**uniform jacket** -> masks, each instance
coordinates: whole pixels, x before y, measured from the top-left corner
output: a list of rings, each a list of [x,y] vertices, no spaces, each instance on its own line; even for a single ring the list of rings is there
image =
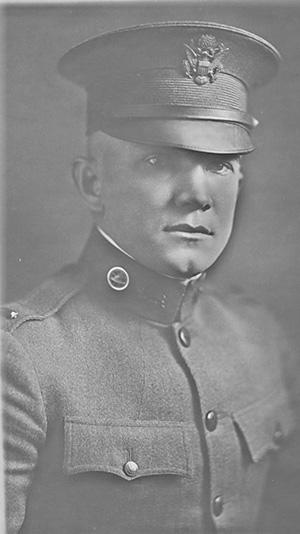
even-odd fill
[[[63,270],[32,293],[28,298],[5,309],[3,361],[6,385],[4,392],[7,476],[7,532],[27,534],[191,534],[255,532],[255,524],[270,458],[292,431],[294,424],[286,387],[289,376],[289,355],[273,320],[256,304],[238,295],[223,297],[205,285],[202,278],[183,285],[180,281],[154,273],[120,252],[94,230],[79,262]],[[128,272],[130,281],[127,289],[117,292],[107,283],[107,273],[113,266],[121,266]]]

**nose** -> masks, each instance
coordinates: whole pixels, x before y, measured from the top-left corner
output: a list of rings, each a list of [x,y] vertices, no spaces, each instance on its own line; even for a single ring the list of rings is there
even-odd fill
[[[197,163],[183,173],[180,178],[180,183],[176,192],[175,201],[176,206],[181,208],[186,207],[193,210],[197,210],[199,209],[204,212],[208,210],[212,207],[212,200],[209,194],[209,188],[208,179],[203,164]]]

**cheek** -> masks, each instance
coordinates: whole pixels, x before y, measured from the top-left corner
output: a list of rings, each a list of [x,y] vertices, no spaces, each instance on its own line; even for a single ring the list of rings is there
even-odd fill
[[[223,222],[227,221],[229,222],[233,219],[237,200],[238,194],[238,184],[239,183],[235,182],[231,184],[225,184],[218,188],[218,190],[215,196],[216,209]]]
[[[115,209],[118,207],[122,211],[130,211],[133,216],[142,213],[146,214],[148,212],[153,214],[165,208],[170,201],[172,195],[170,188],[167,184],[158,184],[144,181],[133,184],[128,183],[126,187],[120,186],[113,188],[104,195],[104,201],[108,207],[109,205]]]
[[[155,218],[155,202],[152,195],[139,188],[127,186],[129,187],[115,187],[103,194],[103,199],[105,207],[105,212],[103,222],[111,231],[114,231],[123,236],[135,235],[136,232],[140,233],[150,226],[150,222]]]

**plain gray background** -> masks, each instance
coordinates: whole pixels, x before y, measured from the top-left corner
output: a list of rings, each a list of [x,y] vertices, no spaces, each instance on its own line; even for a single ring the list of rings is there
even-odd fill
[[[211,270],[208,276],[217,284],[225,288],[239,286],[268,306],[284,325],[291,341],[299,352],[300,334],[299,322],[300,308],[299,272],[300,248],[300,185],[299,181],[300,147],[300,3],[283,2],[216,2],[209,0],[190,3],[153,2],[86,5],[18,6],[8,5],[3,10],[6,38],[3,72],[5,76],[6,142],[5,152],[6,234],[3,294],[5,300],[13,300],[23,295],[60,267],[78,257],[90,229],[90,217],[77,195],[71,179],[72,160],[85,153],[85,94],[79,89],[56,75],[56,62],[67,49],[97,34],[123,26],[166,20],[200,20],[220,22],[240,27],[258,34],[272,42],[281,52],[283,59],[281,71],[276,80],[251,96],[253,114],[261,123],[254,133],[255,152],[244,159],[246,180],[239,202],[234,233],[230,244],[221,258]],[[270,534],[295,534],[299,531],[300,485],[300,443],[295,441],[286,452],[277,468],[279,474],[278,495],[284,502],[284,512],[281,524],[277,523]]]

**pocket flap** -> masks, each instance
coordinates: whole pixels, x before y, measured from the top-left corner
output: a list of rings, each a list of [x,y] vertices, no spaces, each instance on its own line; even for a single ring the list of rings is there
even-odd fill
[[[116,474],[127,480],[132,480],[136,478],[148,475],[169,474],[192,477],[192,458],[190,450],[190,443],[188,425],[183,423],[154,421],[112,422],[88,422],[72,418],[65,418],[65,434],[64,471],[67,475],[89,471],[101,471]],[[136,473],[127,476],[125,466],[128,461],[134,462],[137,467]]]
[[[253,460],[255,462],[259,461],[268,450],[277,450],[295,427],[295,423],[293,414],[289,406],[286,394],[282,392],[273,392],[271,395],[243,410],[233,413],[233,421],[237,424],[243,435]]]

